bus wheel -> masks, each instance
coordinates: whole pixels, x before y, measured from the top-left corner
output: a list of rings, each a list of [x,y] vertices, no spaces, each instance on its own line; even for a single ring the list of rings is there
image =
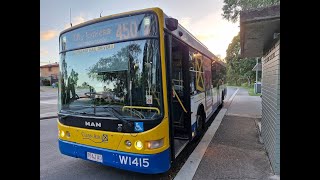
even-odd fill
[[[202,114],[198,114],[197,117],[197,122],[196,120],[197,124],[197,136],[198,136],[202,133],[204,125],[203,120],[204,122],[203,115]]]
[[[224,93],[222,93],[221,100],[220,108],[221,107],[223,107],[224,103]]]

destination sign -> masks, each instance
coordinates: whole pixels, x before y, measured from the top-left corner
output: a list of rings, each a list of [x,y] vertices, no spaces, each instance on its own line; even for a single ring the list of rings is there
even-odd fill
[[[89,46],[97,45],[99,44],[130,39],[152,36],[157,36],[157,25],[156,16],[150,13],[148,14],[142,14],[120,18],[113,19],[100,22],[81,27],[77,29],[68,32],[62,35],[60,41],[60,51],[63,51],[78,48]]]

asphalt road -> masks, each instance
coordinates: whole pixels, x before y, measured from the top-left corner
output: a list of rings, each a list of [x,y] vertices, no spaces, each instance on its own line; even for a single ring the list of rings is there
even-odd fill
[[[230,98],[236,90],[238,88],[234,87],[227,87],[227,96],[225,98],[226,101],[230,99]]]
[[[57,111],[57,103],[58,95],[57,90],[53,89],[48,92],[40,92],[40,117],[56,115]]]
[[[157,175],[149,175],[126,171],[110,167],[105,166],[88,161],[83,160],[74,158],[60,154],[58,147],[57,128],[57,122],[55,118],[51,119],[40,120],[40,179],[52,180],[57,179],[61,180],[66,179],[75,179],[79,180],[86,179],[154,179],[172,179],[182,166],[183,164],[178,162],[184,162],[188,157],[177,157],[179,158],[176,164],[174,164],[170,171],[166,173]],[[55,94],[48,93],[40,97],[41,109],[49,111],[54,111],[52,104],[49,106],[50,104],[41,103],[41,101],[46,102],[53,102]],[[236,88],[228,88],[228,92],[226,100],[230,98]],[[194,147],[190,148],[191,153],[192,151]],[[189,151],[187,147],[187,151]]]

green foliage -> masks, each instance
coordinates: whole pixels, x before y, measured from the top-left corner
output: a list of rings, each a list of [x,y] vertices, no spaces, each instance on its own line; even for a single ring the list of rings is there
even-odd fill
[[[223,18],[234,23],[237,22],[238,19],[240,14],[240,11],[255,8],[259,8],[273,5],[280,4],[280,0],[224,0],[224,4],[222,9],[223,11],[223,15],[222,13]]]
[[[246,82],[244,83],[242,83],[241,86],[244,87],[248,87],[250,85]]]
[[[72,99],[76,98],[75,88],[76,88],[77,83],[79,74],[72,69],[70,74],[68,78],[67,68],[67,64],[65,61],[65,54],[62,54],[61,57],[62,59],[60,76],[63,77],[60,81],[61,94],[62,104],[68,104],[71,100]]]
[[[125,90],[127,83],[128,85],[127,78],[128,74],[127,70],[129,69],[128,64],[129,60],[129,64],[133,67],[130,67],[130,72],[133,73],[133,71],[139,70],[134,68],[135,61],[137,61],[138,56],[141,51],[142,51],[139,45],[137,44],[131,44],[123,48],[116,54],[110,57],[106,58],[101,58],[98,62],[88,69],[89,70],[88,75],[91,78],[105,83],[108,84],[111,82],[116,82],[115,87],[113,91],[117,97],[123,97],[125,94]]]
[[[229,45],[227,50],[227,54],[225,59],[227,63],[227,82],[231,85],[241,86],[244,82],[246,86],[249,86],[253,84],[255,80],[255,71],[252,71],[252,69],[255,65],[256,63],[256,59],[254,58],[242,58],[244,59],[239,58],[240,52],[240,34],[238,34],[238,35],[234,37],[232,41]]]
[[[251,96],[259,96],[262,94],[260,93],[255,94],[254,91],[254,87],[247,88],[248,90],[248,94]]]

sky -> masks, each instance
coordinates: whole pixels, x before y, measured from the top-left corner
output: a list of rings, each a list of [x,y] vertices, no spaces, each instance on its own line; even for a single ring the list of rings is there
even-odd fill
[[[71,21],[73,25],[75,25],[92,19],[100,17],[100,12],[102,16],[104,16],[135,10],[153,7],[159,7],[169,16],[178,19],[179,23],[183,26],[203,43],[214,54],[223,58],[225,57],[227,48],[233,37],[236,36],[239,31],[239,23],[232,23],[222,18],[221,13],[222,15],[223,0],[53,0],[40,0],[40,65],[48,63],[59,62],[59,41],[58,37],[61,31],[70,27],[70,7],[71,9]]]

